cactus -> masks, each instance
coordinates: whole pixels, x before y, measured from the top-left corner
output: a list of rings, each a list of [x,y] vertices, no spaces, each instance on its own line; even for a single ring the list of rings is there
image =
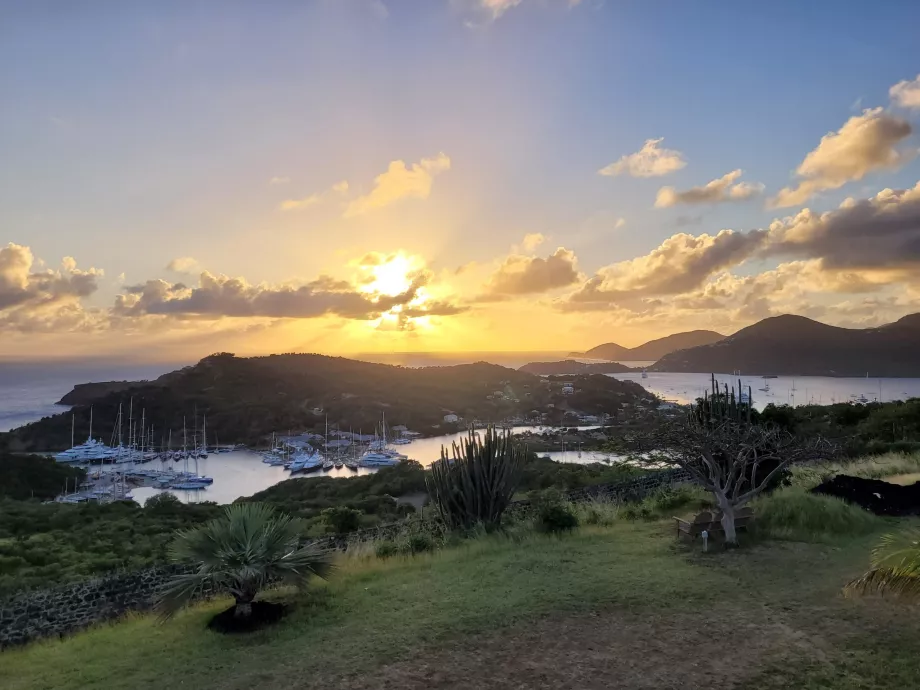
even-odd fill
[[[500,434],[490,425],[481,438],[471,427],[467,438],[452,444],[452,457],[443,446],[440,460],[434,463],[426,481],[430,495],[444,521],[452,528],[468,528],[480,523],[490,529],[500,526],[501,517],[511,500],[520,481],[526,449],[516,444],[507,429]]]
[[[709,390],[705,391],[703,397],[699,399],[697,405],[691,405],[688,417],[690,422],[711,428],[729,422],[736,424],[752,424],[751,405],[752,396],[750,385],[747,392],[747,402],[743,401],[743,387],[740,379],[738,380],[737,397],[734,386],[730,390],[727,383],[721,388],[713,373],[711,379],[711,396]]]

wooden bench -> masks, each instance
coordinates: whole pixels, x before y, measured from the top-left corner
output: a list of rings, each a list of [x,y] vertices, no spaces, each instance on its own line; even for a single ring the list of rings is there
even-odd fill
[[[676,524],[676,534],[679,539],[682,534],[694,539],[701,535],[703,531],[707,531],[711,537],[716,536],[724,537],[724,529],[721,523],[722,512],[702,511],[691,520],[686,520],[673,516]],[[744,531],[753,519],[753,510],[749,507],[743,507],[736,512],[735,523],[736,531]]]

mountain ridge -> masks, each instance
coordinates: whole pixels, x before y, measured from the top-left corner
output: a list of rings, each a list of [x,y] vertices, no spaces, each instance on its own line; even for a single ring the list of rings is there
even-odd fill
[[[684,349],[713,343],[726,337],[714,331],[698,329],[693,331],[680,332],[649,341],[634,348],[628,348],[612,342],[594,347],[578,356],[610,360],[641,361],[656,361],[662,357],[673,352]]]
[[[870,375],[880,377],[920,377],[920,313],[905,316],[895,322],[872,328],[846,328],[827,324],[802,316],[787,314],[766,318],[714,343],[673,352],[661,358],[649,369],[660,372],[698,373],[740,371],[745,374],[762,375],[823,376],[849,377]]]

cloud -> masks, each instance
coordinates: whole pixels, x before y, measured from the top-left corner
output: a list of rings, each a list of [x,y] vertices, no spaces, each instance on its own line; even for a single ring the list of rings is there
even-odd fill
[[[188,287],[181,283],[171,284],[162,280],[150,280],[143,284],[128,287],[117,299],[114,311],[116,315],[135,317],[149,315],[197,316],[215,319],[223,317],[315,318],[330,315],[362,320],[374,319],[397,306],[405,305],[412,301],[425,281],[421,279],[414,281],[406,291],[397,295],[382,295],[360,291],[347,281],[338,280],[328,276],[322,276],[304,285],[252,285],[244,279],[212,274],[206,271],[201,274],[198,286]]]
[[[480,6],[485,10],[491,13],[494,18],[498,18],[510,9],[519,5],[523,0],[479,0]]]
[[[738,264],[750,257],[764,242],[766,235],[764,231],[741,233],[730,230],[723,230],[716,235],[703,234],[698,236],[681,233],[667,239],[649,254],[608,266],[601,269],[560,305],[565,310],[590,310],[648,297],[683,294],[697,288],[718,271]]]
[[[186,256],[187,257],[179,257],[172,260],[166,265],[166,270],[176,273],[193,275],[202,271],[201,264],[194,258]]]
[[[278,208],[283,211],[290,211],[304,209],[321,203],[328,198],[331,194],[340,195],[346,194],[349,190],[349,184],[346,180],[342,180],[332,185],[328,190],[320,194],[315,193],[300,199],[291,199],[283,201]]]
[[[803,180],[795,187],[783,188],[771,202],[771,206],[781,208],[801,205],[818,192],[840,188],[848,182],[861,179],[869,173],[884,170],[897,170],[915,155],[915,151],[899,151],[895,146],[911,134],[912,128],[908,122],[885,112],[880,108],[866,110],[860,115],[851,117],[838,131],[826,134],[815,149],[807,155],[795,172]]]
[[[303,209],[320,203],[321,197],[317,194],[313,194],[301,199],[291,199],[283,201],[279,206],[280,210],[287,211]]]
[[[545,241],[545,237],[540,233],[525,234],[522,244],[523,251],[532,252],[540,245]]]
[[[892,103],[905,108],[920,109],[920,73],[916,78],[910,81],[902,80],[890,88],[889,95]]]
[[[625,226],[626,222],[625,218],[620,217],[615,220],[614,225],[614,229],[619,229]]]
[[[664,138],[646,140],[641,149],[637,152],[623,156],[617,161],[599,170],[598,174],[606,176],[613,176],[625,174],[635,177],[650,177],[663,176],[681,169],[687,165],[680,151],[662,148],[658,146]]]
[[[28,246],[11,243],[0,249],[0,331],[44,331],[60,329],[83,329],[95,327],[96,313],[83,308],[81,301],[98,290],[98,279],[105,275],[98,269],[79,270],[73,257],[64,257],[58,269],[35,270],[39,263]]]
[[[281,185],[290,183],[291,180],[290,177],[282,176],[276,176],[269,179],[269,185]]]
[[[906,272],[920,278],[920,181],[912,188],[900,190],[884,189],[872,198],[861,200],[847,199],[835,210],[818,214],[806,208],[792,217],[775,220],[769,227],[768,245],[764,251],[771,255],[793,255],[797,257],[820,259],[824,268],[830,270],[856,269],[895,272]]]
[[[423,159],[409,168],[403,160],[392,161],[386,171],[375,178],[373,190],[367,195],[353,200],[345,210],[344,217],[349,218],[364,214],[374,209],[385,207],[401,199],[409,198],[426,199],[430,193],[434,177],[440,173],[449,170],[451,165],[450,157],[440,152],[436,157]]]
[[[663,187],[658,191],[655,206],[661,208],[674,206],[680,204],[708,204],[747,200],[762,193],[764,186],[756,183],[734,182],[743,174],[739,168],[719,178],[711,181],[703,186],[691,188],[685,191],[677,191],[672,187]]]
[[[519,295],[542,293],[571,285],[581,278],[576,266],[576,258],[573,251],[560,247],[551,255],[546,258],[515,255],[508,256],[488,279],[483,294],[478,297],[477,302],[496,301]]]

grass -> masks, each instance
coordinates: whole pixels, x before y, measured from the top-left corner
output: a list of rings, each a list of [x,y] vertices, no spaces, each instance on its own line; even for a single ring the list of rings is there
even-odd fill
[[[758,498],[752,504],[756,517],[755,525],[759,533],[772,538],[806,541],[834,541],[877,532],[893,522],[870,513],[858,506],[834,497],[810,493],[801,486],[792,486],[778,490],[769,495]]]
[[[705,497],[693,489],[660,492],[646,500],[635,516],[616,503],[598,500],[575,506],[581,526],[565,536],[535,535],[531,519],[512,523],[504,535],[477,534],[464,541],[445,535],[438,551],[409,555],[406,548],[385,559],[376,558],[373,542],[348,550],[335,577],[303,594],[285,590],[268,593],[268,598],[289,600],[293,612],[278,626],[245,637],[223,636],[205,630],[207,619],[230,604],[223,599],[198,606],[161,626],[148,616],[136,616],[64,639],[0,653],[0,686],[6,690],[90,688],[219,688],[524,687],[532,668],[583,672],[595,662],[603,672],[669,673],[658,685],[692,687],[700,662],[716,664],[699,687],[804,688],[920,688],[920,612],[882,599],[846,600],[839,594],[844,584],[864,571],[880,534],[908,521],[878,518],[832,498],[810,495],[800,476],[794,485],[757,500],[759,534],[737,550],[704,554],[696,546],[676,543],[667,516],[695,509]],[[895,458],[846,466],[849,472],[901,471],[916,459]],[[703,630],[709,645],[704,655],[684,642],[698,638]],[[511,682],[499,683],[496,669],[509,669]],[[722,644],[717,630],[740,644]],[[457,678],[456,684],[438,684],[437,678]],[[572,660],[589,647],[593,656]],[[643,675],[641,687],[656,686]]]
[[[881,479],[897,475],[916,473],[920,472],[920,453],[907,454],[901,453],[887,453],[881,455],[864,457],[848,461],[801,466],[792,468],[792,484],[810,489],[837,474],[845,474],[870,479]]]

